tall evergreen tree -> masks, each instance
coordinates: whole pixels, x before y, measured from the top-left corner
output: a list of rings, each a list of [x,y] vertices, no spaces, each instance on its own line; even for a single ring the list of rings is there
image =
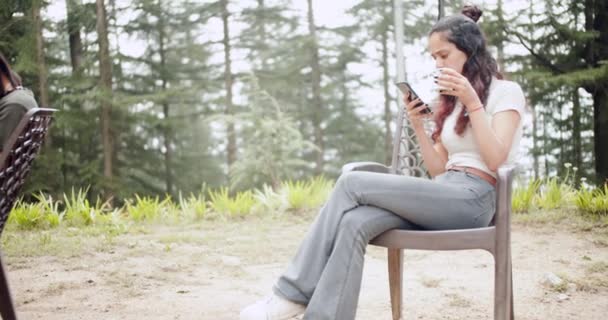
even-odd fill
[[[109,50],[108,32],[106,10],[105,4],[104,0],[96,0],[97,27],[99,50],[99,66],[101,97],[101,117],[100,115],[104,163],[103,167],[104,177],[106,179],[105,198],[110,198],[114,196],[113,176],[114,142],[112,128],[112,78],[112,65]]]
[[[608,92],[606,85],[608,77],[607,66],[602,61],[608,60],[608,3],[604,1],[560,1],[548,0],[544,2],[545,11],[542,15],[538,15],[533,23],[538,34],[531,38],[528,32],[530,22],[525,22],[508,29],[510,36],[524,47],[533,59],[534,66],[530,72],[526,74],[535,88],[544,88],[546,93],[559,92],[567,97],[567,101],[572,101],[572,92],[582,88],[589,94],[592,100],[592,109],[581,108],[581,118],[568,116],[568,122],[575,120],[576,134],[581,134],[585,129],[578,130],[585,115],[593,115],[593,130],[595,174],[597,183],[604,183],[608,177],[608,151],[602,147],[602,141],[608,138]],[[556,122],[556,129],[571,129]],[[556,90],[565,86],[571,90]],[[563,159],[571,159],[574,157],[566,157]]]

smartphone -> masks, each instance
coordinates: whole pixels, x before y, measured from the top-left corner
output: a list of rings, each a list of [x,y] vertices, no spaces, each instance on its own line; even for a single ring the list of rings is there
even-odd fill
[[[395,84],[400,90],[403,94],[403,95],[407,97],[408,95],[410,100],[414,100],[419,98],[419,95],[414,91],[409,83],[405,82],[399,82]],[[426,114],[432,113],[432,110],[427,106],[426,108],[421,111],[421,113]],[[422,102],[415,107],[417,107],[425,103],[421,101]]]

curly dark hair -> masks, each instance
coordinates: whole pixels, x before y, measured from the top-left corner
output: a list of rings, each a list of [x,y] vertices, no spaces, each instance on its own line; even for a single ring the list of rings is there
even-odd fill
[[[455,45],[458,49],[466,54],[467,60],[464,65],[462,73],[469,81],[484,105],[486,104],[489,92],[490,85],[494,76],[500,79],[504,78],[498,70],[497,62],[491,55],[486,46],[486,39],[477,23],[483,12],[477,7],[473,5],[465,5],[460,14],[447,17],[440,20],[434,25],[429,34],[442,33],[446,40]],[[445,120],[454,110],[456,103],[456,97],[442,95],[440,101],[438,110],[435,115],[436,128],[432,135],[433,141],[438,141],[442,131]],[[466,115],[466,111],[464,107],[459,116],[454,129],[457,134],[462,136],[470,120]]]

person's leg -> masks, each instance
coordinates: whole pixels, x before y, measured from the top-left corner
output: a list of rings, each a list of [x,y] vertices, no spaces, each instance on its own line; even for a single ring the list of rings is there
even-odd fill
[[[478,227],[484,225],[493,211],[495,193],[490,185],[485,186],[483,180],[479,181],[464,173],[451,172],[432,180],[421,178],[365,172],[349,172],[340,177],[327,203],[321,210],[317,218],[287,270],[279,279],[273,288],[276,295],[291,301],[307,305],[312,297],[334,249],[334,244],[343,215],[353,209],[363,205],[379,207],[399,215],[408,221],[427,229],[452,229]]]
[[[495,207],[495,188],[483,180],[468,173],[449,171],[433,180],[395,175],[385,175],[366,172],[350,172],[340,178],[348,188],[349,197],[360,205],[369,205],[378,207],[388,210],[425,229],[436,230],[458,229],[471,228],[486,226],[485,219],[480,219],[480,217],[488,214],[493,215]]]
[[[401,179],[397,176],[382,176],[360,172],[342,177],[343,184],[349,185],[352,195],[361,205],[345,213],[340,221],[333,248],[305,312],[304,319],[318,320],[331,319],[351,320],[355,317],[360,288],[365,249],[369,241],[384,231],[395,228],[412,229],[420,228],[390,211],[376,206],[396,206],[392,209],[423,224],[428,228],[440,225],[444,228],[475,227],[480,223],[487,223],[487,213],[494,211],[493,200],[495,194],[491,186],[484,184],[465,174],[455,173],[440,177],[439,182],[433,181],[429,184],[411,178]],[[400,210],[400,204],[425,200],[419,195],[420,191],[427,194],[434,190],[436,195],[427,199],[439,207],[434,210],[424,210],[414,205],[405,205],[406,210]],[[415,214],[422,215],[430,211],[431,217],[425,220]]]
[[[327,202],[321,209],[291,262],[273,288],[274,293],[291,301],[307,305],[324,270],[329,257],[334,248],[334,243],[340,223],[344,214],[359,206],[356,196],[357,191],[353,190],[347,177],[351,173],[347,173],[339,178]],[[388,174],[375,173],[374,175],[389,177]],[[421,180],[417,178],[405,178]]]
[[[344,214],[340,222],[332,253],[328,260],[304,314],[304,319],[318,320],[329,319],[335,320],[344,319],[354,319],[357,307],[363,269],[364,257],[367,245],[376,236],[387,230],[398,228],[403,229],[418,229],[402,218],[386,210],[370,206],[360,206]]]

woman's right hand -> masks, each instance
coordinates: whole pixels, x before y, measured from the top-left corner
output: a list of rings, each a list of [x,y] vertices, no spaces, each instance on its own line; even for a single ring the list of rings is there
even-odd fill
[[[420,101],[422,100],[418,98],[414,100],[410,101],[409,96],[403,97],[406,108],[406,112],[413,129],[418,129],[423,128],[424,121],[422,119],[427,118],[431,115],[427,113],[427,114],[420,112],[425,109],[429,107]]]

